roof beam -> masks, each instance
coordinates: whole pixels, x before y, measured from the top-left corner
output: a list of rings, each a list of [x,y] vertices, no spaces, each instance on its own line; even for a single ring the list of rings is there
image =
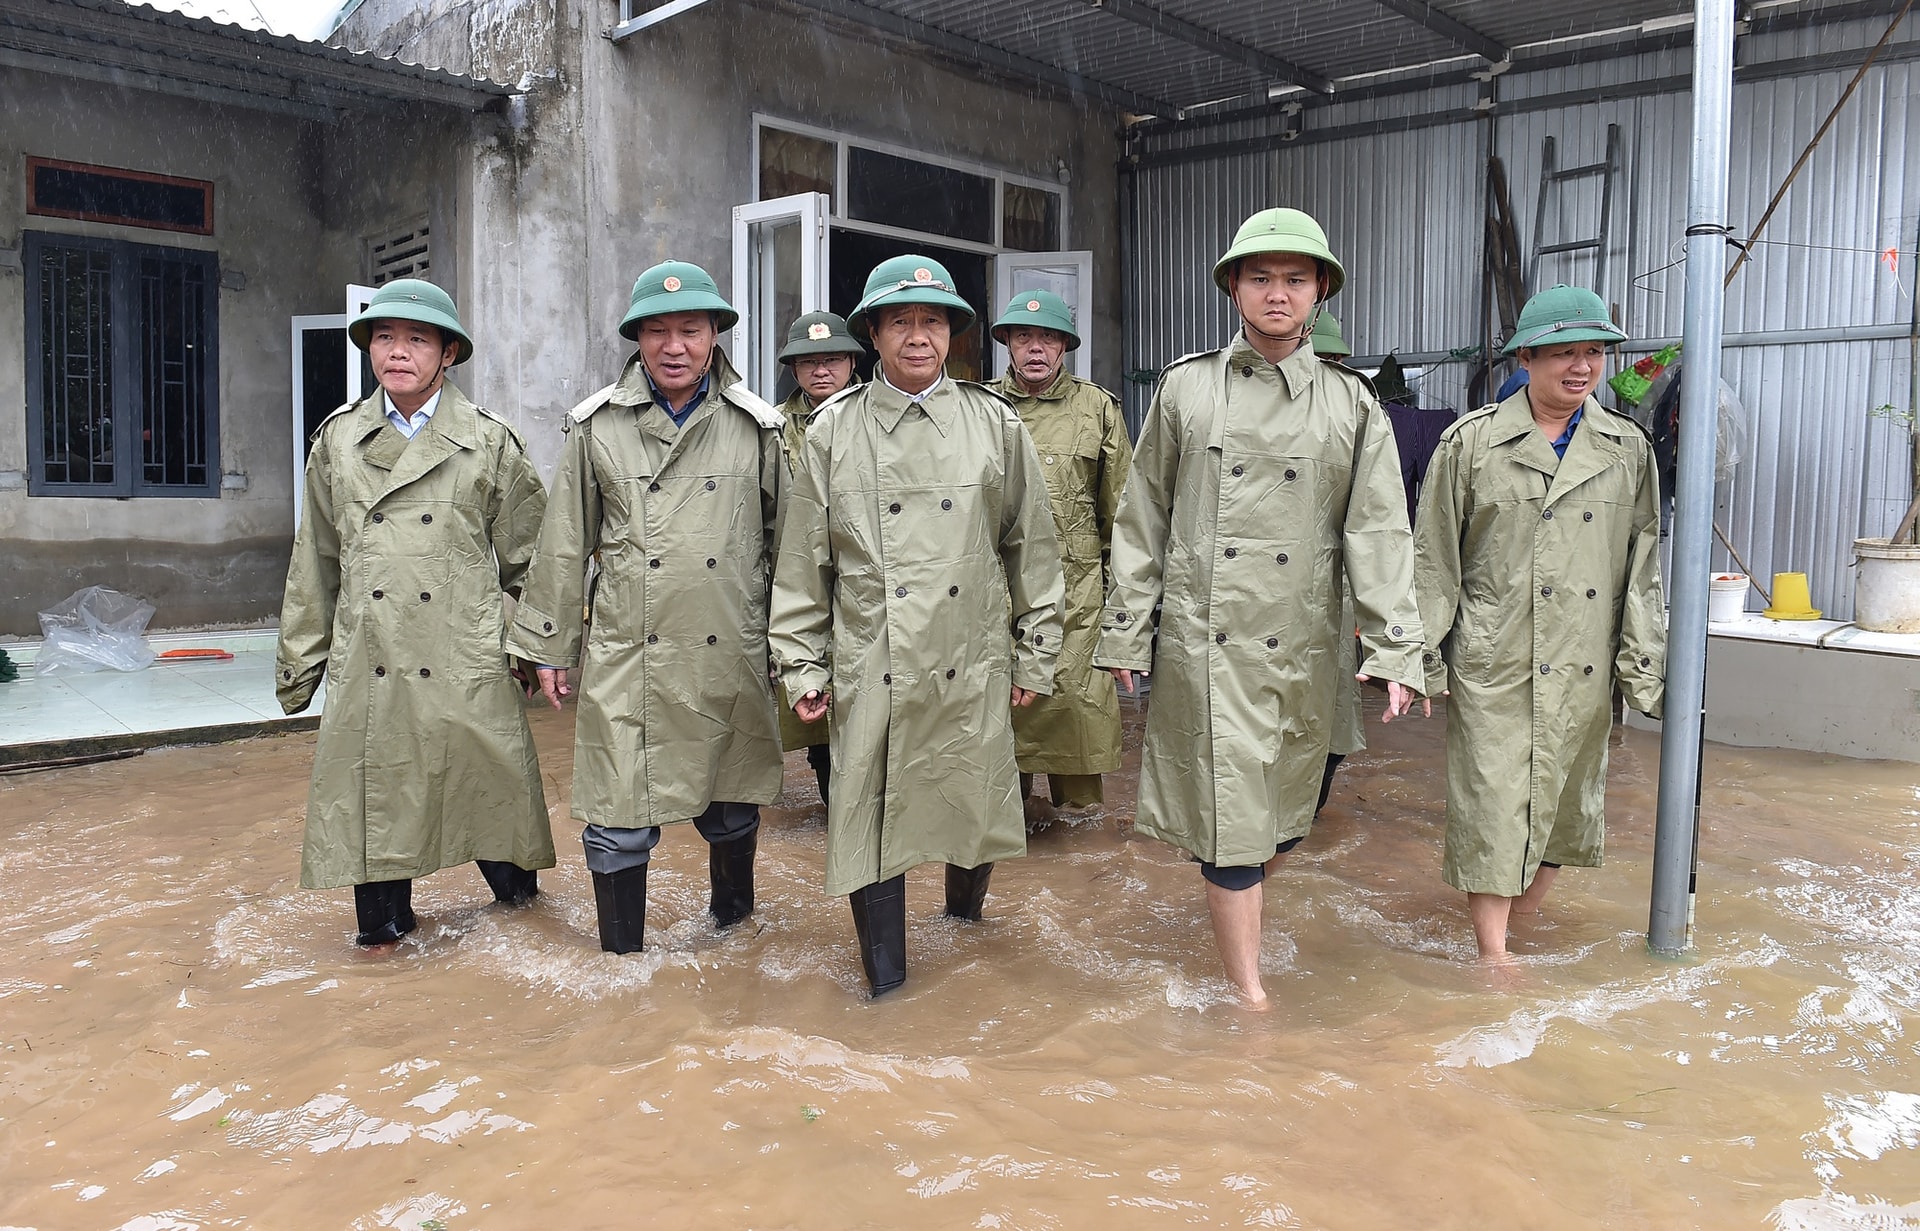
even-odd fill
[[[1208,52],[1217,57],[1252,68],[1271,77],[1327,96],[1335,91],[1331,80],[1286,60],[1229,38],[1217,32],[1162,11],[1138,0],[1087,0],[1090,6],[1169,38]]]
[[[1450,16],[1429,0],[1375,0],[1380,6],[1418,25],[1495,64],[1510,59],[1511,51],[1496,40],[1470,27]]]
[[[1184,118],[1184,109],[1174,104],[950,32],[921,21],[856,0],[792,0],[801,7],[846,20],[934,49],[955,57],[1090,97],[1134,113],[1174,119]]]

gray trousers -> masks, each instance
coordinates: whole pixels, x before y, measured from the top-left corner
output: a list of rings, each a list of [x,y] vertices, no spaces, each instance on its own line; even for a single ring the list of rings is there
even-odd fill
[[[588,823],[584,828],[583,843],[587,867],[591,873],[611,874],[646,865],[660,837],[661,827],[617,828]],[[744,838],[756,832],[760,822],[758,804],[715,801],[700,815],[692,818],[693,825],[710,844]]]

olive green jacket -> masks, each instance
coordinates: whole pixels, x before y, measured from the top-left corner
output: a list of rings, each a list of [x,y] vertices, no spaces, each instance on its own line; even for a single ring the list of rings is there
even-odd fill
[[[788,473],[776,410],[742,386],[722,351],[715,348],[709,392],[682,428],[655,402],[637,353],[617,381],[574,407],[541,541],[508,640],[513,653],[556,667],[581,666],[571,814],[582,821],[614,828],[639,828],[692,819],[716,801],[769,803],[780,789],[781,759],[767,653],[767,602],[772,556]],[[599,561],[583,647],[582,622],[589,559]]]
[[[1062,370],[1057,380],[1039,395],[1023,394],[1010,372],[991,387],[1009,400],[1028,429],[1041,460],[1059,545],[1065,585],[1064,635],[1053,694],[1014,714],[1016,755],[1020,771],[1072,775],[1101,774],[1119,769],[1121,724],[1113,676],[1092,666],[1107,582],[1107,556],[1121,494],[1132,462],[1132,448],[1119,404],[1104,388]]]
[[[802,722],[792,709],[783,687],[776,687],[776,705],[779,715],[782,746],[787,751],[827,744],[829,740],[829,720],[824,718],[812,723]],[[808,423],[818,408],[802,390],[796,390],[779,406],[785,421],[783,436],[790,462],[797,460],[803,446]],[[860,383],[856,374],[849,389]]]
[[[1062,574],[1041,468],[1026,429],[1005,401],[983,387],[947,377],[918,405],[881,380],[829,399],[814,417],[797,461],[773,599],[772,647],[788,696],[830,693],[833,785],[829,810],[826,881],[828,893],[842,895],[936,859],[968,868],[1026,853],[1010,712],[1011,686],[1050,693],[1061,639]]]
[[[1604,791],[1615,682],[1632,707],[1658,717],[1663,701],[1665,654],[1664,606],[1658,568],[1658,483],[1650,443],[1641,428],[1589,398],[1563,460],[1534,423],[1526,391],[1462,417],[1443,434],[1424,486],[1418,517],[1418,587],[1435,689],[1450,687],[1445,878],[1458,889],[1512,897],[1524,892],[1541,862],[1597,867],[1602,858]]]
[[[1307,344],[1276,366],[1239,338],[1231,346],[1178,361],[1165,372],[1139,441],[1113,542],[1113,580],[1095,663],[1153,673],[1136,828],[1219,865],[1246,866],[1268,860],[1278,843],[1309,830],[1340,693],[1353,683],[1341,663],[1343,578],[1350,591],[1370,674],[1420,689],[1422,637],[1413,592],[1413,549],[1390,424],[1361,376],[1318,360]],[[1152,624],[1156,603],[1162,606],[1156,652]]]
[[[555,865],[550,825],[522,699],[503,648],[503,594],[520,585],[540,529],[546,494],[516,432],[448,384],[427,424],[410,441],[387,421],[380,391],[331,415],[316,431],[306,465],[303,516],[295,539],[281,615],[276,671],[277,698],[290,715],[307,708],[324,675],[329,688],[316,745],[302,862],[302,886],[320,888],[416,877],[476,859],[508,861],[533,870]]]

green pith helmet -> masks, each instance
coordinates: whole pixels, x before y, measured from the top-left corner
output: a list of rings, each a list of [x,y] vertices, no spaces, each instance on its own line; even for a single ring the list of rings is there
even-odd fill
[[[1342,289],[1345,279],[1344,267],[1332,253],[1323,228],[1308,214],[1292,208],[1272,208],[1256,212],[1240,226],[1228,251],[1216,262],[1213,272],[1215,282],[1222,292],[1230,294],[1229,275],[1235,263],[1248,256],[1277,253],[1304,255],[1325,263],[1329,281],[1326,298],[1330,299]]]
[[[937,305],[949,308],[953,335],[957,336],[971,326],[977,314],[957,292],[951,274],[943,264],[923,255],[907,254],[884,261],[875,267],[868,277],[862,298],[848,318],[850,328],[856,337],[867,339],[872,335],[868,315],[873,308],[920,303]]]
[[[397,279],[379,287],[366,308],[348,326],[349,339],[361,350],[367,351],[372,325],[379,320],[405,320],[433,325],[456,344],[455,365],[468,361],[474,349],[472,339],[460,323],[454,301],[442,288],[421,279]]]
[[[1536,294],[1523,305],[1513,336],[1503,346],[1503,353],[1512,354],[1521,349],[1582,341],[1601,341],[1611,346],[1626,341],[1627,335],[1611,320],[1603,300],[1591,290],[1560,284]]]
[[[701,267],[687,262],[667,261],[655,265],[642,273],[632,288],[629,308],[619,327],[620,334],[631,341],[637,339],[639,323],[645,318],[686,311],[707,311],[717,314],[716,328],[722,332],[733,329],[740,315],[722,298],[712,277]]]
[[[991,337],[1005,345],[1007,330],[1022,326],[1050,329],[1063,334],[1067,340],[1066,350],[1070,352],[1080,347],[1081,339],[1075,326],[1072,310],[1059,295],[1043,290],[1017,292],[991,328]]]
[[[822,311],[801,315],[790,326],[785,345],[776,358],[783,363],[817,355],[842,354],[858,357],[864,355],[864,346],[850,335],[846,321],[834,313]]]
[[[1351,356],[1354,352],[1345,340],[1338,320],[1330,313],[1323,311],[1318,315],[1311,338],[1313,350],[1320,358],[1343,359]]]

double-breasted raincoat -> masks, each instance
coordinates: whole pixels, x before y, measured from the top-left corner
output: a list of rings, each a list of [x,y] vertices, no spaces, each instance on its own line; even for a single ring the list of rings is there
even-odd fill
[[[382,392],[337,411],[316,430],[306,466],[302,521],[294,545],[281,616],[276,672],[277,697],[288,714],[305,710],[325,675],[328,692],[317,740],[302,860],[301,885],[322,888],[413,878],[481,858],[538,870],[556,864],[550,825],[520,689],[508,672],[503,594],[520,586],[541,527],[546,494],[516,432],[447,384],[427,425],[410,440],[387,421]]]
[[[1113,581],[1095,660],[1098,666],[1154,672],[1135,828],[1221,866],[1249,866],[1270,859],[1277,844],[1309,830],[1328,751],[1341,677],[1342,575],[1349,585],[1370,674],[1420,690],[1422,636],[1412,591],[1413,551],[1390,426],[1362,376],[1321,362],[1305,343],[1276,366],[1239,338],[1229,347],[1179,360],[1166,371],[1139,439],[1113,542]],[[1162,606],[1156,646],[1152,620],[1156,604]]]
[[[831,693],[833,791],[830,798],[826,881],[829,894],[843,895],[933,860],[971,867],[1025,854],[1025,833],[1014,754],[1010,700],[1012,685],[1049,694],[1061,640],[1062,574],[1041,466],[1027,432],[1006,401],[980,386],[944,377],[920,403],[879,380],[829,399],[812,420],[797,462],[776,580],[772,646],[788,696]]]
[[[508,640],[512,652],[552,667],[581,667],[572,809],[575,819],[610,828],[641,828],[693,819],[713,802],[770,803],[779,792],[782,765],[765,636],[772,556],[788,472],[777,411],[744,387],[721,351],[715,348],[708,393],[681,427],[655,401],[638,354],[631,358],[617,383],[595,393],[569,413],[569,430],[539,546]],[[599,561],[584,647],[582,633],[588,559]]]
[[[1417,587],[1428,641],[1432,688],[1450,687],[1444,877],[1451,886],[1470,892],[1517,896],[1526,890],[1541,862],[1597,867],[1602,859],[1604,790],[1614,682],[1634,708],[1658,716],[1662,707],[1665,660],[1664,609],[1658,570],[1658,489],[1650,442],[1638,426],[1589,399],[1563,459],[1534,423],[1526,391],[1463,417],[1445,431],[1425,482],[1419,513]]]
[[[829,743],[829,720],[824,718],[812,723],[803,722],[793,710],[783,687],[776,687],[776,706],[779,715],[782,746],[786,751],[823,745]],[[779,406],[784,419],[783,436],[790,462],[796,463],[804,443],[808,423],[818,408],[802,390],[796,390]],[[854,385],[860,383],[856,375]]]
[[[990,387],[1010,401],[1028,430],[1041,461],[1059,547],[1065,587],[1063,643],[1055,674],[1054,692],[1014,714],[1016,757],[1021,772],[1067,775],[1098,775],[1119,769],[1121,728],[1117,694],[1112,676],[1092,666],[1107,582],[1107,557],[1119,501],[1132,460],[1132,448],[1118,402],[1106,390],[1063,369],[1053,384],[1040,394],[1024,394],[1010,373]]]

